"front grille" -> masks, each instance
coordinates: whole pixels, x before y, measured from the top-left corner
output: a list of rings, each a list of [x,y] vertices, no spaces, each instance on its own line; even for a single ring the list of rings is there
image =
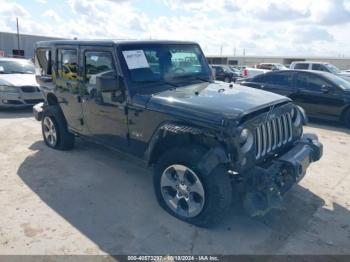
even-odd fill
[[[40,102],[44,102],[44,99],[28,99],[23,101],[27,104],[29,104],[34,105],[40,103]]]
[[[21,88],[22,92],[27,93],[31,93],[38,92],[41,91],[37,88],[39,87],[31,86],[22,86]]]
[[[256,159],[260,159],[265,156],[269,153],[285,145],[292,140],[293,135],[292,130],[292,121],[290,113],[287,113],[272,119],[262,124],[256,128],[255,133],[256,157]]]

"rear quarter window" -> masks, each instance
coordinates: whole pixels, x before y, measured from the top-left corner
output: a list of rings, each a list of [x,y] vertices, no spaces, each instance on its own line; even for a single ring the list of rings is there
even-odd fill
[[[309,64],[303,63],[297,63],[296,65],[295,63],[294,69],[304,70],[308,70],[309,66]]]

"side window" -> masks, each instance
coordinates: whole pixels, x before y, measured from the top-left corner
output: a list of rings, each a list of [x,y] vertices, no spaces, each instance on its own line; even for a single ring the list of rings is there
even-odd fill
[[[259,65],[258,69],[271,70],[272,70],[273,66],[274,65],[268,64],[261,64],[263,65]]]
[[[309,64],[305,63],[297,63],[294,68],[295,69],[304,70],[308,70],[309,66]]]
[[[222,67],[215,67],[217,73],[223,73],[224,72]]]
[[[305,88],[307,89],[317,91],[322,89],[320,88],[324,85],[328,85],[328,83],[320,77],[312,74],[299,74],[298,77],[297,82],[297,86],[300,88]]]
[[[273,74],[269,74],[265,75],[265,80],[264,82],[268,84],[283,86],[287,86],[285,87],[291,86],[293,75],[294,74],[288,73],[271,73]]]
[[[52,74],[52,67],[51,50],[47,49],[41,49],[41,48],[36,50],[35,63],[36,70],[39,70],[39,74],[43,76],[51,76]]]
[[[320,64],[312,64],[312,70],[318,71],[329,72],[329,71],[324,65]]]
[[[97,81],[98,77],[105,76],[116,76],[116,68],[114,64],[113,55],[111,52],[105,51],[86,51],[84,55],[84,62],[85,66],[84,75],[84,80],[86,84],[83,87],[81,92],[85,95],[87,95],[98,103],[108,105],[113,105],[121,102],[119,97],[123,97],[124,92],[122,86],[122,82],[120,76],[118,76],[118,88],[114,88],[109,90],[99,90],[97,86]]]
[[[113,64],[112,54],[109,52],[86,52],[85,55],[85,73],[84,77],[85,81],[92,85],[96,85],[96,77],[103,74],[114,73],[115,71],[114,62]]]
[[[77,50],[69,49],[59,49],[58,51],[57,64],[58,73],[58,77],[63,79],[64,80],[77,80],[78,76],[77,71],[78,60],[77,55]]]

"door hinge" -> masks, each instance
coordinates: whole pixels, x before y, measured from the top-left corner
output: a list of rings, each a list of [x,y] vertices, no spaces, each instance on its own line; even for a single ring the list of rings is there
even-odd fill
[[[81,126],[85,125],[84,124],[84,119],[82,118],[79,119],[80,121]]]

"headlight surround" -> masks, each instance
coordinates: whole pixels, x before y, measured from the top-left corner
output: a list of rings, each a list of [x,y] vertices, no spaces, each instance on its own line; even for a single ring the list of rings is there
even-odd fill
[[[294,126],[296,127],[300,125],[301,123],[301,114],[299,108],[295,107],[293,107],[291,114],[292,121]]]
[[[0,85],[0,92],[13,93],[19,93],[19,91],[17,87],[2,85]]]
[[[245,128],[243,128],[240,134],[239,141],[241,148],[244,152],[247,152],[252,148],[253,144],[253,135],[251,131],[249,129]]]

